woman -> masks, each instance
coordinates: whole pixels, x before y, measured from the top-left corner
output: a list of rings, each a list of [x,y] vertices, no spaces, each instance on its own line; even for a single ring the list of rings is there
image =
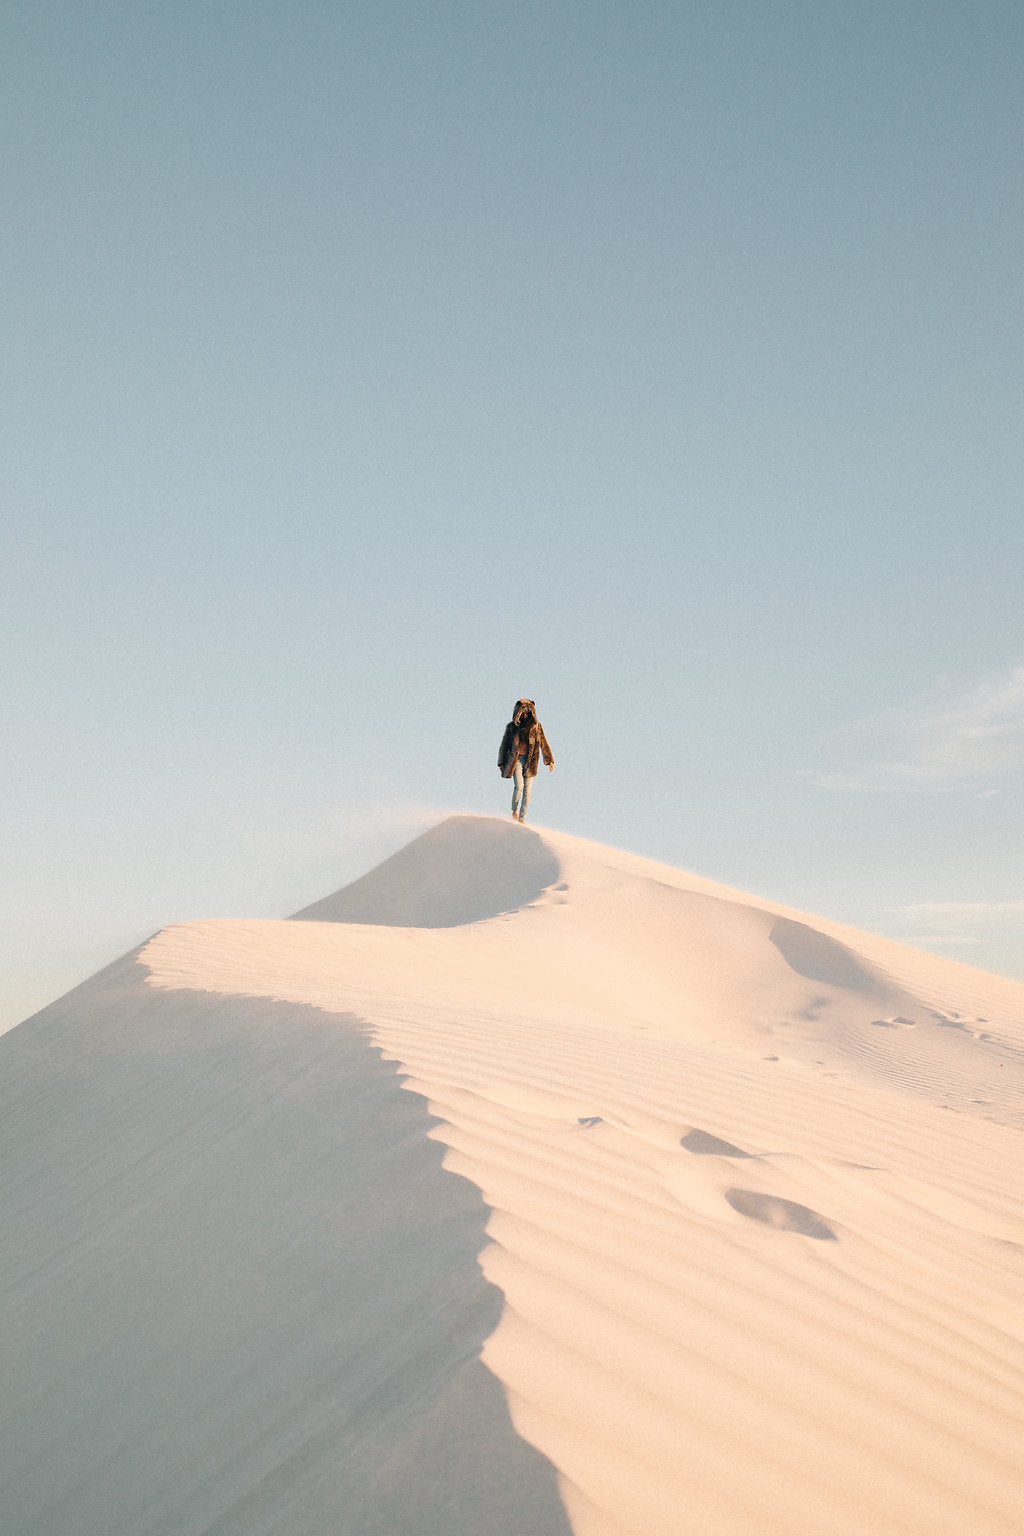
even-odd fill
[[[541,754],[549,770],[553,772],[553,756],[542,726],[537,718],[534,700],[522,698],[517,701],[511,720],[506,726],[499,751],[498,765],[504,779],[514,778],[512,801],[512,818],[524,821]]]

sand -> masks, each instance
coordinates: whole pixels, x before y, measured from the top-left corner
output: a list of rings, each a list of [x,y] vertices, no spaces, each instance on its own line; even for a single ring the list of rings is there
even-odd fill
[[[1024,1528],[1024,1203],[1024,987],[581,840],[484,817],[453,817],[339,894],[286,920],[178,924],[0,1041],[14,1168],[3,1209],[19,1255],[1,1293],[16,1360],[4,1418],[14,1432],[5,1531],[51,1536],[213,1532],[404,1536],[549,1536],[863,1536],[867,1533],[1020,1533]]]

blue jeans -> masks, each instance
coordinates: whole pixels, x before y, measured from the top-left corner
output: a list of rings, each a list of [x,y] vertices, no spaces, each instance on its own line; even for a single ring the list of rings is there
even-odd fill
[[[525,771],[527,759],[524,753],[517,757],[514,768],[512,802],[512,814],[514,818],[518,813],[518,820],[524,820],[531,796],[533,779],[527,776]]]

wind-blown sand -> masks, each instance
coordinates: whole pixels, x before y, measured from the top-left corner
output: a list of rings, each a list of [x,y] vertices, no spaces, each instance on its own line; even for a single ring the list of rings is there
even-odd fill
[[[10,1363],[3,1394],[6,1475],[0,1524],[12,1536],[257,1536],[687,1536],[1018,1535],[1024,1528],[1024,1205],[1024,987],[577,839],[481,817],[453,817],[347,889],[286,921],[178,924],[0,1041],[4,1127],[2,1322]]]

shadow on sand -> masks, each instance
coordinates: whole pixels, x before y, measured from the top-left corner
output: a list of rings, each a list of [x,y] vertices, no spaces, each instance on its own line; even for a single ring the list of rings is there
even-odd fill
[[[535,833],[520,825],[487,817],[459,816],[448,818],[352,884],[293,915],[294,920],[344,922],[431,928],[452,927],[485,919],[529,905],[561,877],[558,861]]]
[[[503,1301],[478,1268],[488,1212],[475,1185],[444,1169],[425,1099],[406,1090],[356,1019],[275,1001],[150,988],[138,959],[129,955],[0,1040],[0,1118],[8,1151],[0,1210],[0,1320],[6,1359],[0,1398],[7,1435],[0,1527],[12,1536],[171,1536],[194,1531],[231,1536],[570,1536],[553,1468],[516,1435],[502,1388],[478,1358]]]
[[[803,977],[859,993],[872,994],[880,991],[880,981],[845,945],[806,925],[790,919],[780,918],[773,925],[769,937],[791,968]]]

